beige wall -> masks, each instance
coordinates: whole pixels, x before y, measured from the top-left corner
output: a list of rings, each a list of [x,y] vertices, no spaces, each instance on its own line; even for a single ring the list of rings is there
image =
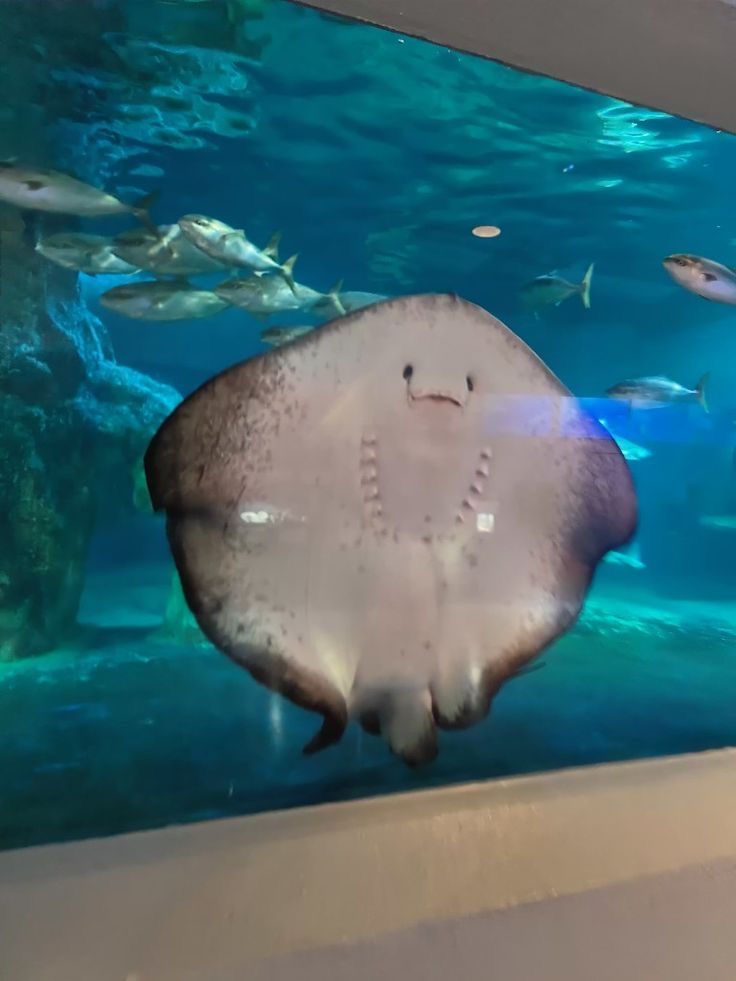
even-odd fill
[[[697,961],[708,967],[698,978],[734,978],[717,965],[736,966],[731,914],[736,905],[736,820],[736,753],[726,751],[690,757],[587,769],[204,824],[70,845],[0,854],[0,977],[5,981],[214,981],[244,978],[376,977],[377,963],[395,964],[386,977],[446,977],[439,965],[463,964],[464,979],[496,957],[504,978],[536,978],[528,973],[541,957],[550,970],[540,977],[593,980],[590,967],[602,953],[622,973],[598,973],[595,978],[694,979],[691,946],[708,944]],[[665,973],[632,971],[645,955]]]

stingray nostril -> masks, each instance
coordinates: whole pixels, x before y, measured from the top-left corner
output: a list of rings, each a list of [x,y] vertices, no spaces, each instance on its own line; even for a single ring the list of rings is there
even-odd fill
[[[413,367],[411,364],[407,364],[404,368],[403,373],[403,377],[406,381],[410,380],[413,374]]]
[[[468,375],[466,378],[466,384],[468,391],[472,392],[474,389],[474,381],[472,377],[473,376]]]

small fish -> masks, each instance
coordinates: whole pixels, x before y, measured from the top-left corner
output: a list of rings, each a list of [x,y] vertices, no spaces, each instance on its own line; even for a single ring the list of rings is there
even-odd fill
[[[701,526],[717,530],[736,530],[736,515],[730,515],[712,516],[714,515],[702,516],[698,519]]]
[[[599,419],[600,424],[605,427],[618,446],[627,461],[634,462],[646,459],[652,456],[651,451],[632,442],[623,437],[613,434],[605,419]]]
[[[592,263],[586,272],[582,282],[578,284],[571,283],[563,278],[551,274],[538,277],[523,287],[521,292],[524,305],[531,309],[535,309],[550,305],[558,305],[572,295],[580,295],[583,304],[586,309],[591,308],[590,291],[594,265]]]
[[[534,663],[526,665],[511,674],[508,680],[534,673],[545,668],[547,663],[544,661],[539,661]]]
[[[663,260],[664,267],[674,281],[687,290],[709,300],[725,304],[736,305],[736,271],[709,259],[687,254],[673,254]]]
[[[640,570],[644,570],[646,566],[641,557],[639,542],[633,542],[629,545],[609,552],[604,556],[604,562],[615,565],[621,565]]]
[[[62,267],[91,275],[102,274],[134,274],[140,271],[138,267],[130,264],[117,256],[112,250],[112,240],[107,237],[74,232],[60,232],[39,240],[34,249],[51,261]]]
[[[286,326],[275,326],[269,327],[263,330],[260,335],[261,341],[271,346],[281,346],[294,340],[315,329],[313,325],[288,325]]]
[[[186,238],[177,224],[159,226],[154,233],[146,229],[131,229],[115,237],[111,247],[115,255],[127,262],[159,276],[187,277],[222,272],[228,268],[201,251]]]
[[[146,281],[117,286],[100,295],[100,303],[108,309],[134,319],[157,321],[186,320],[211,316],[225,309],[229,304],[211,291],[194,288],[185,282]]]
[[[87,217],[97,217],[131,213],[145,224],[153,228],[148,211],[158,193],[150,194],[131,204],[127,204],[104,191],[70,176],[56,171],[20,165],[10,161],[0,162],[0,200],[24,209]]]
[[[620,436],[614,436],[612,437],[618,446],[626,460],[632,462],[636,462],[651,457],[652,453],[647,449],[636,444]]]
[[[203,215],[189,214],[179,219],[179,227],[190,242],[203,252],[228,267],[248,268],[262,272],[279,272],[293,290],[294,284],[293,269],[297,256],[293,256],[283,264],[278,263],[278,247],[281,235],[276,233],[263,251],[249,241],[243,229],[235,229],[221,221]]]
[[[255,273],[249,277],[232,279],[221,284],[215,288],[215,293],[230,304],[246,310],[255,317],[266,317],[272,314],[295,310],[309,310],[320,302],[332,302],[336,311],[343,316],[345,312],[339,297],[341,283],[336,285],[329,293],[324,294],[295,282],[292,289],[279,277]]]
[[[389,299],[388,296],[359,291],[348,291],[339,293],[339,299],[345,312],[349,313]],[[327,301],[318,303],[312,308],[314,313],[319,316],[324,316],[331,319],[340,314],[336,311],[333,299],[330,297]]]
[[[659,376],[627,380],[617,384],[607,390],[606,395],[610,398],[629,403],[631,407],[644,408],[662,407],[669,404],[696,402],[708,413],[705,389],[710,373],[705,373],[693,389],[689,389],[665,377]]]

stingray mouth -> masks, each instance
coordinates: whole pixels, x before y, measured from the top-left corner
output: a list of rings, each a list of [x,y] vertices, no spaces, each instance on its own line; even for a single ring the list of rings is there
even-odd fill
[[[410,405],[421,402],[439,404],[446,403],[461,408],[465,407],[467,398],[460,398],[456,392],[438,389],[430,390],[416,389],[412,384],[412,379],[414,375],[414,369],[412,364],[406,364],[403,370],[402,376],[406,384],[407,398]],[[474,390],[474,380],[469,374],[466,378],[466,388],[468,393]]]
[[[440,392],[421,393],[415,394],[409,388],[408,393],[410,403],[426,402],[433,403],[447,403],[458,407],[463,408],[465,403],[453,395]]]

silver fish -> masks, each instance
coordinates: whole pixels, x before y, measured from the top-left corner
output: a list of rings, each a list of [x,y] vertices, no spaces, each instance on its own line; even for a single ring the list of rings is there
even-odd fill
[[[0,200],[24,209],[87,217],[97,217],[122,214],[133,214],[146,224],[151,225],[148,210],[158,194],[150,194],[131,204],[124,203],[113,195],[61,172],[16,164],[12,162],[0,162]]]
[[[352,312],[388,300],[388,296],[359,291],[348,291],[339,293],[339,299],[346,313]],[[320,302],[312,309],[316,316],[332,318],[336,316],[334,301],[330,299],[324,303]]]
[[[331,298],[336,309],[344,313],[339,298],[339,284],[326,295],[296,282],[292,289],[282,278],[255,273],[249,277],[232,279],[221,284],[215,288],[215,293],[229,303],[245,310],[257,317],[266,317],[272,314],[296,310],[309,310],[319,302],[325,302]]]
[[[706,299],[725,304],[736,305],[736,271],[709,259],[687,254],[673,254],[663,260],[664,267],[674,281],[687,290]]]
[[[609,552],[604,558],[604,562],[615,565],[621,565],[640,570],[644,570],[646,566],[641,557],[640,547],[638,542],[632,542],[631,544]]]
[[[75,232],[60,232],[39,240],[34,249],[51,261],[62,267],[91,275],[102,274],[134,274],[140,271],[138,267],[130,264],[117,256],[112,250],[112,240],[107,237]]]
[[[200,250],[185,237],[177,224],[159,226],[156,230],[156,234],[146,229],[131,229],[119,235],[113,240],[112,249],[115,254],[125,261],[138,266],[159,276],[170,276],[185,277],[215,273],[221,273],[227,268]]]
[[[607,390],[606,395],[610,398],[630,403],[631,407],[650,408],[661,407],[668,404],[695,402],[708,412],[705,389],[710,373],[705,373],[693,389],[689,389],[665,377],[658,376],[627,380],[617,384]]]
[[[578,284],[572,283],[561,277],[551,274],[540,276],[525,285],[521,291],[522,299],[525,306],[530,309],[536,309],[550,305],[558,305],[570,296],[579,295],[585,308],[590,309],[590,291],[594,264],[590,264],[582,281]]]
[[[289,325],[285,326],[275,326],[269,327],[262,331],[260,335],[261,341],[271,346],[280,346],[298,338],[310,332],[315,329],[312,325]]]
[[[236,267],[247,268],[263,272],[279,272],[291,287],[294,283],[293,269],[297,256],[293,256],[283,264],[278,263],[278,246],[281,235],[276,232],[266,247],[262,250],[249,241],[243,229],[235,229],[223,222],[203,215],[189,214],[179,219],[179,226],[184,235],[193,245],[223,265],[232,268]]]
[[[193,288],[186,283],[147,281],[114,287],[100,296],[100,303],[108,309],[134,319],[157,321],[184,320],[211,316],[225,309],[229,304],[210,291]]]

